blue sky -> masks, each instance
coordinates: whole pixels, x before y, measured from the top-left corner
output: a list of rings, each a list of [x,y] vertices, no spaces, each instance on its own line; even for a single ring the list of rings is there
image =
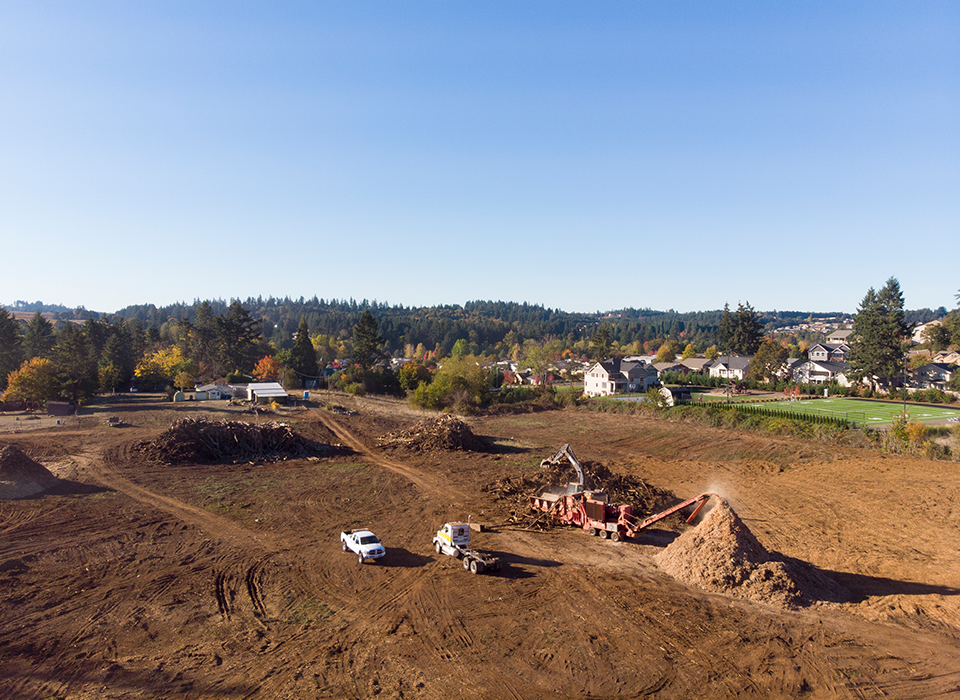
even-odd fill
[[[3,252],[0,303],[41,300],[109,312],[133,304],[275,296],[367,299],[406,305],[458,304],[477,299],[524,301],[570,311],[601,311],[629,307],[695,311],[749,302],[759,310],[854,311],[868,288],[898,277],[908,308],[954,308],[960,284],[960,4],[925,2],[518,2],[162,2],[13,2],[0,3],[0,234]]]

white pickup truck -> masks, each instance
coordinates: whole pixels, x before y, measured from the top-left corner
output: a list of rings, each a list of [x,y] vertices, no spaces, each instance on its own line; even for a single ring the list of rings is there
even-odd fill
[[[376,560],[384,556],[386,552],[385,549],[374,533],[366,529],[358,529],[347,532],[341,532],[340,536],[343,552],[351,551],[358,556],[359,563],[363,564],[366,559]]]

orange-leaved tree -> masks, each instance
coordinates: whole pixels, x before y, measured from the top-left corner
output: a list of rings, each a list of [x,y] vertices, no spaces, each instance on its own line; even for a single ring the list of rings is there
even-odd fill
[[[264,356],[255,366],[253,372],[253,376],[263,381],[276,380],[279,376],[282,368],[279,362],[272,356]]]

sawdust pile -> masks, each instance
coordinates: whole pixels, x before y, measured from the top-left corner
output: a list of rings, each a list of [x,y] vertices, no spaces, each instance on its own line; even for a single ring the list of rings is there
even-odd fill
[[[185,418],[177,421],[154,440],[139,443],[135,448],[148,457],[167,464],[175,464],[229,460],[271,460],[287,458],[304,458],[324,454],[327,446],[311,441],[293,430],[288,424],[274,421],[259,423],[252,423],[240,421],[209,421],[202,418]]]
[[[759,602],[794,608],[822,600],[839,601],[846,598],[846,591],[809,564],[770,553],[756,538],[725,500],[720,499],[697,526],[683,534],[661,552],[656,558],[659,567],[680,581],[711,591],[731,594]]]
[[[46,468],[26,455],[21,449],[14,445],[9,445],[0,449],[0,499],[12,499],[29,497],[41,493],[57,484],[59,480]]]
[[[557,492],[564,491],[569,482],[576,480],[576,473],[567,463],[548,464],[518,477],[505,477],[481,487],[482,491],[493,494],[496,500],[509,509],[508,523],[545,530],[552,526],[550,517],[541,511],[534,511],[529,504],[529,498],[548,491]],[[602,463],[580,462],[586,489],[606,492],[610,503],[633,506],[634,513],[641,516],[661,511],[678,501],[673,494],[648,484],[641,478],[617,473]]]
[[[442,450],[455,451],[461,450],[477,452],[487,451],[487,445],[483,440],[475,435],[467,424],[453,415],[442,414],[435,418],[422,421],[408,429],[391,432],[378,438],[378,446],[388,448],[402,448],[418,451]]]

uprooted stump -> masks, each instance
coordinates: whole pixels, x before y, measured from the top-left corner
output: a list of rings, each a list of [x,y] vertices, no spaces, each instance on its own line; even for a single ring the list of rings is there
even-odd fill
[[[680,581],[714,592],[726,593],[756,601],[792,608],[822,600],[837,601],[847,598],[844,589],[810,564],[771,553],[762,545],[725,500],[720,499],[706,515],[698,526],[684,533],[657,555],[656,561],[660,568]]]
[[[293,430],[288,424],[276,421],[253,423],[238,421],[211,421],[201,418],[185,418],[177,421],[154,440],[138,443],[136,449],[148,457],[167,464],[178,464],[194,462],[215,462],[225,460],[264,460],[320,456],[330,452],[331,447],[308,439]]]
[[[380,437],[377,442],[380,447],[391,448],[398,447],[418,451],[442,450],[483,452],[487,450],[487,444],[474,434],[468,425],[457,417],[447,414],[441,414],[435,418],[422,421],[410,428],[392,432]]]
[[[567,464],[559,463],[544,466],[516,477],[505,477],[481,487],[483,491],[493,494],[495,499],[510,509],[509,523],[528,528],[547,529],[553,525],[550,516],[543,512],[532,510],[529,503],[529,497],[539,495],[546,491],[562,491],[575,475],[573,471]],[[673,494],[646,483],[642,478],[617,473],[604,464],[593,462],[581,462],[587,489],[607,492],[610,503],[633,505],[634,514],[650,514],[661,511],[679,501]]]

